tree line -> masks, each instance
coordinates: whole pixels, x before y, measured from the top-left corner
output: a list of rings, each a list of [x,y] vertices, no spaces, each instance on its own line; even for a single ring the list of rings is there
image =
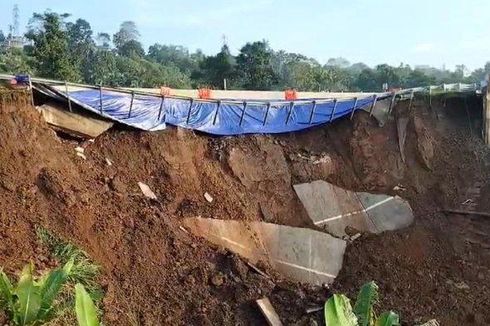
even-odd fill
[[[215,89],[232,89],[281,90],[292,88],[302,91],[380,91],[385,83],[391,88],[404,88],[437,84],[465,82],[469,83],[480,82],[490,70],[490,61],[483,67],[468,74],[464,65],[458,65],[454,71],[429,67],[411,67],[405,63],[395,67],[385,64],[370,67],[362,62],[352,64],[343,58],[331,58],[324,66],[314,59],[301,54],[273,50],[265,40],[246,43],[239,51],[238,55],[233,55],[225,43],[216,55],[206,55],[200,50],[191,53],[185,46],[156,44],[151,45],[146,52],[140,41],[140,34],[135,23],[131,21],[124,21],[114,35],[99,33],[95,35],[89,23],[83,19],[69,20],[70,15],[47,11],[43,13],[35,13],[29,22],[25,36],[26,44],[22,47],[0,47],[0,72],[13,74],[26,73],[40,77],[107,86],[138,87],[153,87],[166,86],[174,88],[190,88],[207,87]],[[0,30],[0,44],[6,44],[7,37]]]

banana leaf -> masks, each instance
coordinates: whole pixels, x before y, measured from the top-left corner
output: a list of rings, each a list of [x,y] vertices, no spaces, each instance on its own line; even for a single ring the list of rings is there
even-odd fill
[[[377,303],[378,299],[378,287],[374,281],[372,281],[363,285],[360,290],[358,294],[356,302],[354,308],[354,312],[358,319],[359,326],[369,326],[374,324],[374,315],[373,306]]]
[[[13,288],[11,283],[7,275],[1,270],[0,271],[0,308],[3,308],[8,310],[11,311],[13,307],[13,295],[12,297]]]
[[[99,322],[97,316],[97,311],[95,305],[83,286],[79,283],[75,285],[75,308],[78,322],[79,326],[99,326]]]
[[[27,325],[36,321],[38,312],[41,304],[41,299],[39,287],[35,285],[32,274],[33,264],[29,264],[23,268],[20,279],[15,290],[15,295],[17,296],[16,309],[16,314],[15,318],[17,324],[22,326]]]
[[[38,314],[37,319],[42,320],[46,320],[49,316],[52,309],[52,305],[55,299],[62,287],[66,281],[73,265],[73,259],[69,260],[62,269],[60,268],[50,272],[45,280],[43,280],[40,286],[40,293],[41,301],[40,308]]]
[[[387,312],[382,313],[376,321],[375,326],[400,326],[399,315],[391,311]]]
[[[357,326],[357,319],[354,313],[353,313],[350,301],[345,295],[339,294],[335,294],[325,303],[324,312],[325,318],[325,322],[326,326]]]

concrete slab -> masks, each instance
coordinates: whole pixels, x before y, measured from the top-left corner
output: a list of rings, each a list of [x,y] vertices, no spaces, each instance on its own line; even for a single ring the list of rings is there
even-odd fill
[[[318,285],[332,283],[341,268],[346,245],[345,241],[334,237],[328,234],[308,229],[285,226],[261,222],[254,222],[208,219],[198,217],[185,219],[184,224],[193,234],[203,237],[214,244],[222,246],[244,257],[254,263],[261,261],[266,262],[285,276],[298,281]]]
[[[345,228],[349,226],[361,231],[376,232],[375,226],[364,211],[364,208],[356,196],[355,192],[349,191],[321,180],[309,183],[294,185],[294,189],[300,200],[303,204],[309,216],[315,225],[323,226],[329,232],[334,235],[341,237],[346,235]]]
[[[44,119],[47,123],[65,132],[86,138],[95,138],[113,126],[113,122],[95,118],[75,112],[71,112],[65,109],[61,106],[54,103],[41,105],[39,108]]]
[[[333,185],[323,180],[319,180],[309,183],[294,185],[296,193],[303,204],[309,216],[315,225],[323,227],[330,233],[339,237],[347,236],[345,231],[346,227],[351,227],[363,232],[378,233],[389,230],[395,230],[409,226],[413,221],[413,214],[410,205],[404,200],[399,197],[350,191]]]

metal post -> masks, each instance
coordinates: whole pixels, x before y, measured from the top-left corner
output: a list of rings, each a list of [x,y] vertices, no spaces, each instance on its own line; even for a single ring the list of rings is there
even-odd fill
[[[221,104],[221,100],[219,100],[218,99],[217,106],[214,116],[213,121],[213,125],[217,124],[216,123],[217,118]]]
[[[292,101],[291,100],[288,113],[285,124],[287,125],[289,121],[291,115],[294,107],[294,102]]]
[[[33,90],[31,77],[32,76],[28,75],[29,81],[29,86],[31,94],[31,103],[33,107],[34,105],[34,99]]]
[[[372,105],[370,109],[370,116],[372,116],[377,100],[377,95],[376,93],[373,97],[373,101]]]
[[[429,109],[433,110],[432,109],[432,88],[433,87],[429,86]]]
[[[413,101],[414,97],[414,90],[412,90],[409,103],[408,111],[411,111]]]
[[[315,99],[312,103],[313,104],[312,107],[309,119],[309,123],[311,126],[314,116],[317,103]]]
[[[264,127],[267,121],[268,116],[270,108],[271,108],[271,104],[269,101],[267,104],[266,112],[264,118],[263,125]]]
[[[159,106],[158,120],[160,120],[161,114],[163,108],[165,97],[166,96],[162,95],[161,99],[160,108]],[[165,122],[165,116],[164,114],[164,119],[163,119]]]
[[[350,118],[351,121],[353,117],[356,110],[357,105],[358,101],[358,99],[356,96],[354,99],[354,106],[353,106]]]
[[[247,103],[245,100],[243,103],[243,108],[239,123],[239,126],[241,126],[244,118],[245,112],[247,107]]]
[[[130,109],[129,107],[128,117],[126,118],[130,118],[131,116],[132,108],[135,94],[134,96],[134,92],[132,92],[131,96]]]
[[[334,100],[333,104],[334,103],[331,114],[329,121],[330,122],[332,122],[334,117],[338,102],[337,98],[336,100],[335,98]]]
[[[103,111],[103,107],[102,92],[102,85],[99,85],[99,94],[100,108],[100,112],[102,115]]]
[[[396,99],[396,92],[394,92],[393,91],[392,96],[390,104],[388,111],[388,116],[391,113],[394,107]]]
[[[65,82],[65,92],[67,97],[68,103],[69,111],[72,112],[72,106],[70,96],[68,90],[68,85],[66,81]]]
[[[464,102],[467,115],[469,127],[470,135],[474,135],[473,134],[471,123],[471,119],[470,116],[468,102],[467,103],[467,98],[465,95],[464,100]]]
[[[192,108],[194,100],[192,97],[190,100],[190,104],[188,113],[186,121],[186,124],[189,124],[191,113]]]

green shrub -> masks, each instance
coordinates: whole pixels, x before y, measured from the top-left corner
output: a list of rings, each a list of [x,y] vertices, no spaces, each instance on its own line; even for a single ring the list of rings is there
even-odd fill
[[[324,312],[326,326],[399,326],[400,324],[398,315],[391,311],[382,313],[379,317],[376,317],[374,306],[378,301],[378,287],[374,281],[372,281],[363,285],[360,290],[353,310],[349,298],[342,294],[335,294],[325,303]]]
[[[2,271],[0,271],[0,307],[5,310],[10,320],[16,325],[40,325],[52,318],[55,312],[54,302],[62,287],[67,280],[73,267],[73,260],[69,260],[63,267],[51,271],[37,278],[33,274],[33,267],[32,263],[25,266],[21,274],[17,285],[13,286],[7,275]]]

